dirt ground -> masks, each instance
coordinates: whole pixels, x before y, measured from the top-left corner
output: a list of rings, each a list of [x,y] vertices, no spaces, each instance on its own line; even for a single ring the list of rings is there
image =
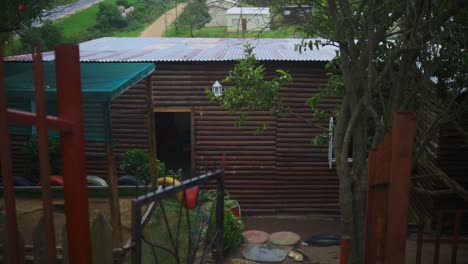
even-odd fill
[[[175,20],[176,16],[176,8],[177,10],[177,14],[179,14],[180,15],[183,11],[186,5],[186,3],[181,3],[175,8],[168,11],[167,11],[165,15],[163,15],[149,26],[141,33],[140,37],[161,37],[165,31],[166,25],[166,21],[168,26]]]
[[[18,225],[21,233],[23,234],[25,241],[25,245],[32,245],[33,237],[33,232],[42,215],[42,201],[38,199],[34,199],[16,198],[17,217]],[[63,203],[63,200],[58,199],[54,199],[54,224],[56,232],[56,240],[59,245],[61,244],[62,231],[65,224],[65,215]],[[123,236],[125,242],[130,237],[131,220],[131,198],[125,199],[125,198],[120,200],[121,213]],[[110,214],[109,202],[108,199],[98,198],[90,198],[89,201],[90,223],[94,218],[98,210],[102,212],[109,220]],[[3,210],[4,202],[2,198],[0,201],[0,210]],[[1,225],[0,227],[0,232],[3,232]]]
[[[339,220],[331,218],[322,218],[302,216],[298,217],[270,216],[264,217],[243,216],[245,230],[262,230],[268,233],[272,233],[280,231],[290,231],[299,234],[302,240],[306,240],[315,234],[334,233],[339,233]],[[42,206],[41,201],[37,199],[33,200],[29,199],[20,198],[16,199],[18,218],[18,224],[27,245],[31,245],[33,231],[42,214]],[[306,256],[304,263],[315,264],[335,264],[339,263],[339,253],[340,249],[338,246],[326,247],[302,246],[300,248]],[[124,242],[129,238],[131,215],[131,199],[120,199],[121,212],[123,228]],[[63,207],[63,201],[54,199],[55,216],[55,226],[57,241],[59,244],[61,240],[61,235],[65,221],[65,217]],[[96,214],[96,209],[102,212],[109,218],[109,203],[107,199],[97,198],[91,198],[89,203],[90,207],[90,219],[93,219]],[[409,234],[406,246],[406,264],[415,263],[416,257],[416,234]],[[450,263],[451,255],[451,244],[441,244],[439,263]],[[433,244],[428,243],[423,245],[422,259],[422,263],[433,263]],[[457,264],[468,264],[468,244],[459,244]],[[292,259],[288,258],[282,264],[291,264],[296,263]],[[230,256],[234,258],[241,258],[241,253]],[[3,200],[0,198],[0,210],[3,210]],[[0,224],[0,232],[4,231]],[[241,264],[243,262],[233,262],[237,264]],[[462,239],[468,239],[466,236]]]
[[[316,234],[333,233],[339,233],[340,224],[338,219],[307,217],[302,216],[298,217],[280,217],[274,216],[272,217],[243,217],[245,226],[245,230],[255,229],[264,231],[268,233],[283,231],[289,231],[294,232],[300,235],[302,240],[307,240],[311,236]],[[306,261],[303,263],[324,264],[335,264],[339,263],[339,253],[340,249],[338,246],[328,247],[300,246],[301,250],[306,254]],[[416,263],[416,234],[410,234],[406,243],[406,264]],[[433,263],[433,257],[434,249],[433,244],[428,243],[423,245],[422,254],[422,263],[425,264]],[[440,254],[439,263],[451,263],[451,244],[442,244],[440,248]],[[468,264],[468,244],[459,244],[457,259],[457,264]],[[288,258],[282,264],[291,264],[296,263],[292,259]],[[240,257],[239,254],[233,257]],[[466,236],[464,239],[468,239]]]

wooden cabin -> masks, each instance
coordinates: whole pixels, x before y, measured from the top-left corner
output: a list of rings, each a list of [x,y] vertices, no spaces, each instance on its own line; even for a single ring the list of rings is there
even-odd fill
[[[251,39],[143,38],[102,38],[80,44],[80,54],[82,62],[102,62],[104,68],[107,62],[154,62],[156,67],[150,78],[141,81],[118,96],[112,103],[112,128],[117,164],[125,152],[131,149],[148,149],[147,102],[148,96],[146,85],[149,80],[152,90],[158,158],[166,163],[167,168],[182,168],[187,175],[197,175],[220,166],[221,159],[225,158],[225,184],[232,197],[238,200],[245,214],[309,214],[333,216],[339,216],[338,191],[338,178],[334,169],[329,168],[327,146],[313,146],[310,139],[321,133],[321,129],[306,123],[295,116],[289,115],[275,117],[268,112],[253,112],[244,126],[234,126],[237,115],[229,113],[207,97],[206,92],[217,81],[222,81],[235,64],[235,60],[243,57],[243,44],[251,42],[257,57],[268,69],[268,78],[273,77],[276,69],[287,70],[292,76],[293,82],[282,88],[283,104],[304,118],[312,119],[312,114],[305,101],[327,83],[324,65],[335,56],[335,48],[329,47],[301,53],[294,51],[294,45],[300,43],[301,39]],[[106,177],[106,154],[103,143],[87,142],[86,149],[88,174]],[[335,98],[328,98],[319,106],[325,110],[332,110],[339,101]],[[268,123],[268,130],[256,136],[254,130],[264,122]],[[54,60],[53,53],[44,53],[44,60]],[[9,59],[23,60],[28,58],[18,56]],[[14,144],[19,156],[20,144]],[[21,164],[17,163],[16,169],[20,170]]]

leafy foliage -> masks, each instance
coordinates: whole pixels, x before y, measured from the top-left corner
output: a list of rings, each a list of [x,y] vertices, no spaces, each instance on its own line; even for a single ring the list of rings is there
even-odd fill
[[[29,26],[32,22],[40,17],[42,10],[50,8],[52,4],[52,0],[43,0],[39,1],[35,0],[8,0],[6,1],[1,1],[0,6],[0,42],[7,41],[11,39],[14,34]]]
[[[128,0],[116,0],[116,5],[125,7],[126,8],[130,7],[131,6]]]
[[[125,173],[136,177],[141,180],[146,184],[150,184],[151,173],[150,168],[151,170],[150,158],[149,154],[145,151],[140,149],[134,149],[126,152],[123,157],[121,164],[121,168]],[[158,175],[164,175],[165,171],[165,167],[164,163],[158,160],[157,163],[157,170]]]
[[[188,27],[190,30],[191,37],[194,37],[193,33],[193,29],[201,29],[207,23],[211,21],[211,17],[208,11],[208,7],[204,0],[192,0],[194,1],[189,1],[183,13],[179,17],[176,23],[180,24],[180,25]]]
[[[59,28],[58,28],[49,21],[44,23],[41,27],[31,27],[24,31],[20,34],[21,42],[23,46],[23,50],[26,52],[31,52],[38,44],[44,50],[54,50],[55,46],[65,42],[64,41],[63,35]]]
[[[98,10],[96,17],[96,23],[95,28],[103,32],[114,29],[118,29],[126,27],[128,24],[126,20],[122,18],[120,11],[118,9],[117,5],[111,4],[99,3]]]
[[[265,75],[266,68],[258,62],[253,52],[254,48],[249,44],[245,44],[245,59],[238,60],[234,68],[221,83],[228,85],[228,88],[225,88],[222,96],[218,97],[213,94],[211,90],[207,90],[207,94],[213,101],[217,101],[223,108],[227,109],[231,112],[241,112],[236,124],[241,126],[247,119],[248,111],[270,111],[276,115],[282,112],[280,105],[281,98],[279,93],[280,89],[283,85],[292,81],[291,75],[281,69],[276,71],[279,76],[270,80],[266,80]],[[266,129],[266,125],[263,125],[256,130],[260,132]]]
[[[36,181],[39,180],[40,169],[39,160],[38,140],[36,136],[35,136],[28,139],[23,146],[23,152],[25,156],[26,161],[25,166],[25,174],[29,176]],[[49,136],[48,141],[49,155],[50,167],[50,171],[51,175],[60,174],[62,169],[61,164],[60,148],[60,144],[58,140]]]
[[[243,231],[243,222],[236,217],[230,209],[224,209],[224,215],[223,219],[224,223],[224,254],[227,254],[239,249],[245,242],[245,238],[242,233]],[[208,230],[206,235],[207,241],[211,241],[214,239],[216,232],[216,213],[212,212],[211,217],[211,223]],[[214,211],[216,207],[216,203],[213,203],[212,210]]]

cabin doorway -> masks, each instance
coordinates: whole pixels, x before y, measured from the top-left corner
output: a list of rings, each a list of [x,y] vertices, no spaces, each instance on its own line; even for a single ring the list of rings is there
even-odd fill
[[[193,147],[192,136],[193,132],[192,125],[192,113],[190,109],[185,110],[179,110],[176,112],[172,112],[169,110],[156,110],[154,115],[155,121],[157,156],[160,161],[164,162],[166,169],[165,171],[182,169],[184,178],[189,177],[193,175],[193,164],[192,160]]]

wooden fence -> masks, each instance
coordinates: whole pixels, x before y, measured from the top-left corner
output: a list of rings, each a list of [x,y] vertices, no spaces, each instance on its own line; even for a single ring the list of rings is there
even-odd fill
[[[103,213],[98,212],[91,225],[91,229],[92,263],[107,264],[114,263],[114,251],[112,243],[112,228]],[[48,264],[46,252],[46,244],[47,242],[45,237],[44,218],[41,218],[34,228],[33,235],[33,245],[25,245],[24,238],[24,234],[18,232],[19,243],[18,244],[20,255],[19,254],[20,263],[31,262],[37,264]],[[67,230],[64,224],[62,228],[61,246],[56,248],[57,253],[57,259],[62,261],[60,262],[64,264],[68,264],[70,259],[67,235]],[[6,238],[6,232],[2,232],[0,235],[0,263],[10,263],[11,257],[8,250],[8,241]],[[5,221],[1,218],[0,223]]]

